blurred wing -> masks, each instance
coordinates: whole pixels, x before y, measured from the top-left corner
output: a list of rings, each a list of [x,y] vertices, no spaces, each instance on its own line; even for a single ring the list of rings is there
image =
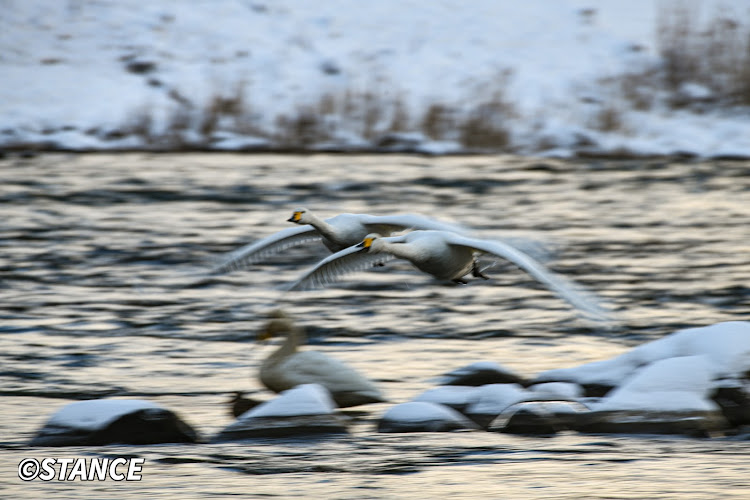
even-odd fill
[[[452,232],[468,237],[472,236],[473,231],[460,225],[441,222],[431,218],[413,214],[378,216],[362,214],[360,221],[370,233],[377,233],[385,236],[395,232],[410,230],[436,230]],[[535,258],[543,260],[547,259],[551,251],[539,240],[526,236],[502,236],[499,240],[524,252]]]
[[[245,268],[270,256],[291,247],[301,245],[313,241],[320,241],[322,237],[311,225],[288,228],[278,232],[266,238],[244,246],[231,252],[213,269],[213,273],[221,273]]]
[[[541,262],[548,261],[555,252],[554,247],[548,242],[538,238],[526,236],[503,236],[493,237],[493,241],[498,241],[514,248]]]
[[[405,214],[401,215],[391,215],[383,216],[363,215],[360,222],[367,227],[368,231],[381,234],[385,236],[397,231],[401,231],[409,229],[426,230],[439,230],[459,233],[460,234],[468,234],[468,230],[462,226],[441,222],[427,217],[411,214]]]
[[[546,286],[572,305],[593,318],[601,320],[610,319],[609,314],[599,303],[599,301],[586,292],[578,285],[571,281],[548,270],[545,266],[523,252],[503,242],[482,240],[454,235],[446,235],[447,242],[452,245],[458,245],[472,248],[477,251],[489,254],[509,260]]]
[[[308,271],[304,275],[288,288],[289,291],[306,290],[325,286],[337,280],[337,278],[346,274],[370,268],[377,264],[386,262],[393,259],[392,255],[385,253],[372,253],[362,252],[360,248],[354,245],[331,255],[319,262],[315,267]]]

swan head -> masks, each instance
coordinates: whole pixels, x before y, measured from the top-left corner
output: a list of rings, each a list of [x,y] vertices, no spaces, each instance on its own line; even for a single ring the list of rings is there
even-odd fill
[[[380,247],[379,240],[382,236],[376,233],[371,233],[366,236],[363,241],[357,244],[357,248],[360,248],[359,252],[375,252],[379,251]]]
[[[275,337],[286,335],[295,328],[295,326],[291,318],[282,310],[273,310],[269,315],[269,320],[261,331],[257,334],[257,340],[263,342]]]
[[[294,211],[291,216],[286,222],[292,222],[298,224],[308,224],[310,215],[311,214],[309,210],[303,207],[304,208],[299,208]]]

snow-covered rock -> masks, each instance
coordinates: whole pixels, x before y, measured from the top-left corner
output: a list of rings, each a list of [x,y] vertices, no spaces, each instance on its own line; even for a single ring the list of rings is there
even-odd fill
[[[580,415],[588,413],[588,409],[580,403],[561,401],[551,401],[547,402],[524,402],[512,406],[496,417],[488,426],[488,430],[519,434],[553,434],[561,431],[575,428],[579,419]]]
[[[507,383],[525,384],[524,378],[499,364],[500,363],[489,361],[480,361],[464,366],[443,375],[439,380],[440,385],[475,386],[500,383],[499,384]]]
[[[750,415],[750,401],[745,392],[750,371],[750,322],[735,321],[681,330],[657,340],[643,344],[613,359],[590,363],[577,367],[551,370],[538,375],[537,381],[569,381],[585,386],[590,385],[611,388],[601,400],[591,403],[592,412],[581,417],[575,428],[585,432],[680,433],[702,435],[747,423]]]
[[[442,432],[466,429],[478,429],[477,425],[460,413],[450,407],[437,403],[426,401],[413,401],[393,406],[384,414],[378,424],[378,431],[391,433],[400,432]]]
[[[560,382],[547,382],[533,385],[527,388],[527,390],[538,396],[550,399],[564,399],[575,400],[583,397],[584,393],[583,388],[579,385],[574,383]]]
[[[489,384],[477,388],[476,397],[473,403],[467,406],[464,413],[481,426],[486,427],[493,419],[513,405],[532,397],[530,393],[517,384]]]
[[[225,428],[213,438],[214,442],[260,437],[273,437],[333,433],[347,433],[347,427],[338,414],[336,406],[326,388],[318,384],[304,384],[282,392],[277,398],[264,402],[239,416],[236,421]]]
[[[694,356],[704,356],[706,363],[705,368],[709,374],[712,386],[722,379],[740,377],[750,369],[750,322],[732,321],[712,325],[681,330],[651,342],[640,345],[625,353],[612,359],[589,363],[576,367],[551,370],[541,373],[534,382],[563,381],[577,383],[583,386],[594,384],[611,387],[617,387],[643,367],[657,361],[675,357]],[[689,377],[688,372],[674,375]]]
[[[101,445],[118,443],[129,444],[149,444],[179,442],[196,442],[199,438],[194,429],[173,412],[149,401],[129,399],[99,399],[70,403],[56,412],[31,441],[31,446],[66,446]]]
[[[451,386],[440,386],[433,388],[427,390],[415,397],[412,401],[423,402],[428,402],[441,404],[462,412],[471,404],[477,401],[479,397],[479,388],[471,386],[462,386],[455,385]]]
[[[600,401],[592,407],[598,411],[630,410],[635,411],[719,411],[719,407],[711,399],[711,380],[713,372],[710,362],[705,356],[681,356],[657,361],[643,368]]]

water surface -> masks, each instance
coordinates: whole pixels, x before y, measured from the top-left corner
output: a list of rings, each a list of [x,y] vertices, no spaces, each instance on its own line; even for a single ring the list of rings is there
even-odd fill
[[[10,156],[0,160],[3,217],[0,260],[0,387],[4,411],[0,426],[0,492],[9,497],[129,496],[202,498],[244,495],[250,498],[716,498],[747,498],[747,441],[723,437],[703,440],[670,437],[561,435],[551,438],[523,437],[481,432],[391,435],[374,433],[374,423],[390,404],[371,405],[352,412],[351,436],[311,441],[279,440],[218,444],[39,449],[24,445],[52,412],[72,400],[104,396],[145,397],[173,409],[208,438],[231,421],[226,404],[230,391],[245,389],[259,398],[271,398],[254,376],[267,351],[252,339],[270,308],[282,307],[307,328],[312,346],[343,360],[375,379],[394,403],[406,401],[435,384],[435,376],[474,361],[493,360],[530,377],[541,371],[608,358],[680,328],[748,318],[750,262],[750,164],[741,162],[615,161],[565,161],[492,156],[466,157],[184,154],[52,154],[26,158]],[[502,263],[487,271],[494,279],[457,287],[436,282],[401,262],[349,276],[330,289],[284,294],[281,289],[326,253],[322,246],[295,249],[245,271],[219,276],[205,275],[214,260],[242,244],[283,229],[292,210],[303,205],[326,217],[340,212],[419,213],[470,226],[483,238],[527,235],[545,240],[552,253],[548,265],[600,295],[620,320],[613,329],[590,323],[518,269]],[[14,469],[22,457],[118,456],[122,454],[147,458],[141,483],[22,483]]]

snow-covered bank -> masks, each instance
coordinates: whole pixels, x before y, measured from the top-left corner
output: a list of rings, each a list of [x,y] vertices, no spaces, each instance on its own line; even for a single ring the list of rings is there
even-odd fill
[[[691,154],[702,156],[750,156],[750,113],[747,109],[712,106],[711,90],[697,84],[682,86],[685,97],[703,106],[674,109],[656,94],[647,109],[637,109],[618,89],[618,76],[660,65],[657,40],[660,0],[531,0],[521,3],[486,0],[424,2],[387,0],[365,4],[343,0],[317,2],[221,0],[194,2],[154,0],[35,2],[4,0],[0,28],[0,147],[40,147],[74,149],[171,148],[239,149],[274,148],[411,150],[436,153],[484,150],[567,156],[578,153]],[[749,18],[745,1],[705,0],[695,14],[697,21],[716,15],[718,5],[735,21]]]

